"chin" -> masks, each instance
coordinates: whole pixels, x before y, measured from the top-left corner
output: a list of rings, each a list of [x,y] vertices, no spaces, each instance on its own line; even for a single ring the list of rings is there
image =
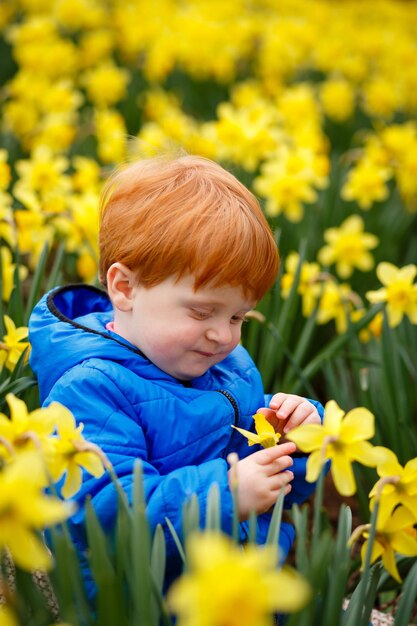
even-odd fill
[[[209,368],[205,367],[207,368],[202,368],[200,369],[196,368],[195,371],[191,372],[190,371],[186,372],[179,372],[175,377],[179,379],[180,380],[184,380],[189,381],[204,375]]]

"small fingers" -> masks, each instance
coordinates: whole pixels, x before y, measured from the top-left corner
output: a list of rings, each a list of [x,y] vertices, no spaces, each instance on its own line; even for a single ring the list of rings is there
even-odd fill
[[[317,410],[312,403],[306,399],[296,395],[280,393],[274,396],[270,403],[270,407],[276,411],[276,419],[286,421],[281,430],[285,434],[300,424],[311,423],[315,423],[319,424],[321,421]]]
[[[294,453],[296,449],[296,445],[292,442],[289,442],[281,444],[255,452],[253,456],[255,457],[257,462],[261,465],[268,465],[278,460],[282,457],[290,455]]]
[[[293,465],[294,462],[291,456],[285,456],[274,460],[267,467],[267,472],[266,470],[267,475],[274,475],[278,473],[284,472]]]
[[[320,424],[321,422],[319,415],[315,407],[310,403],[307,400],[306,403],[300,404],[294,411],[291,415],[284,427],[283,432],[287,433],[294,428],[302,424],[315,423]]]
[[[294,478],[294,475],[292,471],[287,470],[287,471],[282,472],[271,477],[269,485],[272,491],[279,491],[283,487],[289,485]]]

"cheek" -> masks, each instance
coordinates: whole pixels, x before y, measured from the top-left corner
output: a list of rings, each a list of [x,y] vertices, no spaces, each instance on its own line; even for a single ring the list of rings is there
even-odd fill
[[[240,326],[236,328],[236,329],[233,333],[233,337],[232,344],[233,342],[233,347],[235,347],[240,343],[241,339],[241,326]]]
[[[193,346],[199,334],[190,326],[177,325],[173,324],[163,329],[153,329],[151,336],[148,336],[148,345],[151,345],[153,353],[156,355],[166,356],[175,356],[181,353],[186,348],[194,347]]]

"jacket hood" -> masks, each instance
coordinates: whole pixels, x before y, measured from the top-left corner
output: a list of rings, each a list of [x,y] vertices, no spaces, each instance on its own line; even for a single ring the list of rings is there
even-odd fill
[[[106,324],[114,319],[112,305],[106,292],[89,285],[70,285],[68,286],[55,288],[44,296],[34,308],[29,321],[29,339],[31,346],[30,365],[38,380],[41,399],[43,401],[57,380],[67,371],[76,365],[90,358],[107,359],[125,364],[134,369],[141,368],[140,374],[145,377],[159,378],[168,376],[157,368],[134,346],[106,328]],[[152,374],[146,371],[152,368]]]

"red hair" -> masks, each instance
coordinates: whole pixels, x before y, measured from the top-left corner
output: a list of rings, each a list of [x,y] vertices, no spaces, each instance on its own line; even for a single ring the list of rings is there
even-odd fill
[[[115,262],[123,263],[137,274],[138,282],[146,287],[155,286],[170,276],[181,277],[189,273],[195,277],[195,289],[209,284],[215,288],[228,284],[242,287],[243,292],[258,301],[274,283],[279,267],[279,255],[272,232],[254,195],[230,173],[214,162],[198,156],[185,156],[171,160],[158,158],[142,160],[114,173],[106,183],[101,197],[99,243],[100,251],[100,277],[105,286],[107,269]]]

